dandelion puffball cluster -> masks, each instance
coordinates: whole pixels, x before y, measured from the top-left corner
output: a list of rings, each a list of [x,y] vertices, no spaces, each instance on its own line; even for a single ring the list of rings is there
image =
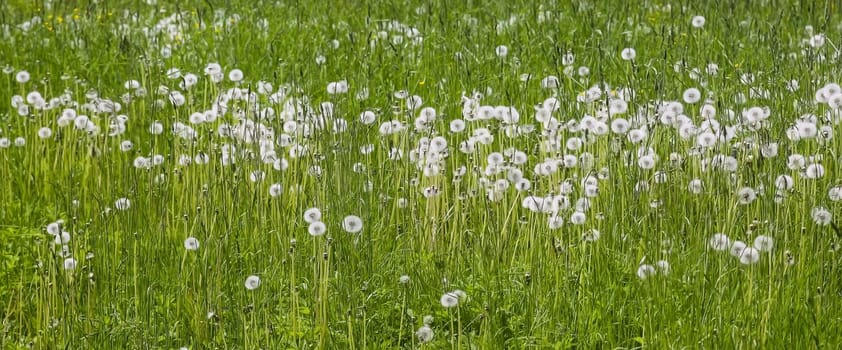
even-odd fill
[[[757,263],[761,257],[761,253],[767,253],[772,251],[774,246],[774,240],[771,236],[761,235],[756,236],[751,246],[747,245],[744,241],[738,240],[731,241],[727,235],[723,233],[716,233],[708,240],[709,249],[720,252],[728,252],[733,257],[738,259],[743,265],[751,265]]]

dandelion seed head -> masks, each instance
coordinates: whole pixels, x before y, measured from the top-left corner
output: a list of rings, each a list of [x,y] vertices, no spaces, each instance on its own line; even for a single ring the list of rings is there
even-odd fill
[[[309,224],[308,229],[308,233],[312,236],[316,237],[324,235],[326,232],[326,226],[323,222],[319,221],[314,221]]]
[[[245,288],[248,290],[253,290],[257,289],[260,285],[261,284],[261,280],[258,276],[254,275],[249,275],[246,279],[244,283]]]
[[[643,264],[638,267],[636,275],[642,280],[645,280],[652,276],[656,275],[657,271],[654,266],[646,264]]]
[[[115,209],[123,211],[128,210],[131,206],[131,201],[127,198],[118,198],[120,199],[116,200],[114,205]]]
[[[71,271],[76,269],[77,265],[77,261],[73,258],[66,258],[63,263],[64,269],[68,271]]]
[[[740,262],[745,265],[750,265],[755,263],[759,261],[760,257],[760,251],[752,247],[747,247],[742,250],[739,256]]]
[[[696,28],[702,28],[705,24],[706,20],[705,17],[701,16],[694,16],[691,20],[691,25]]]
[[[635,49],[631,48],[626,48],[621,51],[621,57],[623,60],[630,61],[635,59],[636,57],[636,53]]]
[[[346,232],[351,233],[359,233],[363,227],[363,223],[361,218],[355,215],[348,215],[343,219],[342,223],[342,227]]]
[[[199,244],[200,246],[199,240],[194,237],[189,237],[185,239],[184,244],[185,249],[189,251],[194,251],[199,249]]]

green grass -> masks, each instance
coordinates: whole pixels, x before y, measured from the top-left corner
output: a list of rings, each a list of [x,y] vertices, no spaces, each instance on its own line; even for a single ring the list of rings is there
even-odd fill
[[[816,92],[840,77],[841,5],[833,1],[733,1],[544,2],[376,1],[369,2],[199,1],[14,1],[0,4],[0,85],[0,147],[0,203],[0,349],[220,348],[275,349],[514,348],[834,348],[842,344],[842,306],[838,219],[842,212],[828,191],[842,184],[839,136],[822,136],[840,132],[840,111],[816,100]],[[695,136],[683,140],[676,127],[661,123],[661,101],[681,101],[688,87],[701,90],[701,102],[683,103],[683,113],[697,126],[702,125],[701,105],[710,102],[722,127],[740,127],[733,138],[699,150]],[[510,106],[520,114],[515,126],[496,120],[466,121],[465,132],[451,133],[450,122],[463,117],[463,100],[479,95],[483,106]],[[283,172],[262,161],[259,142],[220,135],[219,126],[240,124],[239,118],[266,127],[266,144],[289,164]],[[773,238],[774,246],[751,265],[709,246],[715,232],[751,245],[759,234]],[[172,133],[176,122],[188,125],[192,113],[209,111],[235,86],[254,99],[231,99],[215,121],[194,125],[195,137],[187,140]],[[447,155],[436,162],[440,172],[426,174],[415,162],[419,145],[439,135],[447,142]],[[526,199],[562,194],[571,205],[557,211],[564,224],[551,230],[548,215],[527,209]],[[397,92],[419,97],[439,115],[422,130],[413,125],[421,110],[412,110]],[[649,128],[639,145],[609,129],[618,117]],[[810,180],[804,168],[787,168],[787,156],[819,156],[824,176]],[[87,116],[100,130],[93,135],[58,122],[65,108]],[[35,91],[56,104],[21,116],[14,100]],[[536,120],[536,107],[554,95],[558,100],[556,131]],[[799,117],[816,115],[805,120],[823,131],[816,137],[793,141],[786,134]],[[486,193],[517,168],[532,185],[526,192],[510,187]],[[587,197],[585,180],[598,182],[582,225],[571,222],[578,200]],[[508,150],[524,152],[526,163],[506,162],[496,174],[488,159]],[[311,237],[303,214],[319,207],[327,234]],[[771,111],[762,128],[754,129],[740,116],[752,106]],[[608,133],[569,130],[587,116],[605,119]],[[198,84],[187,90],[166,75],[171,68],[198,75]],[[539,176],[536,166],[568,156],[579,164]],[[459,145],[484,128],[494,139],[465,154]],[[639,279],[638,267],[667,260],[670,272]],[[58,245],[46,227],[60,219],[71,240]],[[362,218],[363,231],[348,234],[341,224],[348,214]],[[730,156],[737,166],[733,173],[710,167],[711,159]],[[216,84],[203,72],[209,63],[220,63],[226,79]],[[97,97],[120,103],[120,111],[91,111]],[[260,80],[286,92],[277,100],[257,92]],[[406,130],[381,136],[380,123],[401,120]],[[828,225],[817,225],[811,212],[822,206],[834,217]],[[109,137],[109,126],[120,115],[128,116],[123,134]],[[456,290],[465,291],[455,308],[444,308],[441,298]],[[658,159],[652,170],[637,165],[647,146]],[[776,200],[778,176],[791,175],[794,184]],[[606,110],[626,93],[627,112],[608,116]],[[416,333],[431,315],[432,341],[422,342]],[[175,107],[160,87],[183,93],[185,104]],[[755,201],[741,205],[738,191],[748,186],[757,192]],[[181,156],[208,155],[208,164],[178,164]],[[348,81],[347,94],[328,94],[329,82]],[[159,165],[137,169],[137,158],[163,156]],[[594,102],[576,102],[593,86],[602,93]],[[307,150],[294,158],[280,134]],[[777,141],[778,156],[766,158],[760,148]],[[378,121],[368,126],[359,120],[363,111],[374,111]],[[250,290],[243,284],[251,274],[260,277],[260,287]],[[699,195],[687,190],[693,178],[705,183]],[[222,162],[230,146],[237,148],[235,164]],[[556,75],[558,87],[543,89],[541,80]],[[809,38],[823,33],[825,45],[811,48]],[[241,83],[227,79],[233,68],[245,73]],[[184,249],[188,236],[199,240],[198,251]],[[347,120],[347,131],[332,132],[339,118]],[[270,197],[271,184],[282,184],[283,195]],[[620,57],[624,48],[635,48],[634,61]],[[148,131],[155,120],[164,126],[159,136]],[[707,19],[701,29],[690,24],[697,14]],[[19,70],[32,75],[25,84],[15,81]],[[584,139],[580,149],[566,149],[567,141]],[[137,79],[145,95],[123,85]],[[127,211],[116,208],[121,197],[131,201]],[[535,131],[508,137],[517,126]],[[38,138],[41,127],[51,128],[51,138]],[[509,49],[505,58],[494,54],[500,44]],[[267,106],[275,111],[274,119],[261,116]],[[568,69],[564,57],[568,51],[576,57]],[[249,179],[256,170],[264,173],[262,182]],[[159,31],[166,17],[173,32]],[[120,151],[124,140],[132,141],[132,150]]]

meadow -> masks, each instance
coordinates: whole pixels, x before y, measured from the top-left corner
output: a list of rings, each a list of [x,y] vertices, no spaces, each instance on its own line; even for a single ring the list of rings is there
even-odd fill
[[[842,5],[835,1],[667,1],[482,1],[81,0],[5,0],[0,5],[0,349],[749,349],[830,349],[842,347],[841,233],[836,219],[842,216],[842,142],[835,135],[842,122]]]

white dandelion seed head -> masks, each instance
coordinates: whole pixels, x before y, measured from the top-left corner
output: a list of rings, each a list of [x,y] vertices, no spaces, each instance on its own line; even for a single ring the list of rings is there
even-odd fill
[[[645,155],[639,158],[638,159],[638,165],[641,169],[648,170],[652,169],[655,167],[656,163],[655,157],[652,155]]]
[[[265,179],[265,172],[261,170],[255,170],[250,173],[249,177],[250,181],[255,183],[260,182],[264,179]]]
[[[77,261],[73,258],[68,258],[64,259],[63,265],[65,270],[71,271],[76,269],[77,265]]]
[[[549,217],[548,221],[548,225],[549,229],[554,230],[556,230],[562,227],[564,222],[563,217],[558,215],[553,215]]]
[[[760,251],[752,247],[746,247],[740,252],[739,259],[742,264],[749,265],[753,264],[759,261],[760,257]]]
[[[246,279],[244,283],[245,288],[248,290],[253,290],[257,289],[260,285],[261,281],[259,277],[255,275],[251,275],[246,278]]]
[[[808,179],[817,179],[822,178],[825,174],[825,169],[823,165],[819,163],[811,163],[804,169],[803,176]]]
[[[422,320],[422,321],[424,325],[429,325],[433,324],[434,321],[434,317],[431,315],[425,315]]]
[[[228,77],[232,82],[239,82],[243,79],[244,75],[241,69],[234,69],[229,72]]]
[[[778,144],[773,142],[774,143],[771,143],[765,144],[760,147],[760,151],[761,155],[765,158],[772,158],[778,155]]]
[[[740,257],[743,251],[747,246],[745,242],[738,240],[733,242],[730,248],[730,254],[735,257]]]
[[[761,252],[768,252],[772,251],[774,244],[774,238],[764,235],[758,235],[755,239],[753,243],[753,247]]]
[[[803,155],[795,153],[788,156],[787,161],[787,167],[791,170],[799,170],[805,167],[807,163],[807,159]]]
[[[586,220],[586,214],[580,211],[576,211],[570,215],[570,222],[575,225],[580,225],[584,224]]]
[[[582,236],[582,240],[586,242],[594,242],[600,239],[601,235],[601,232],[594,228],[593,228],[584,232]]]
[[[663,275],[668,275],[671,271],[671,266],[669,262],[665,260],[658,260],[655,265],[659,273]]]
[[[194,251],[199,249],[199,244],[200,246],[199,240],[194,237],[189,237],[185,239],[184,244],[185,249],[189,251]]]
[[[833,216],[831,212],[824,207],[819,206],[812,209],[811,212],[811,216],[813,220],[817,225],[821,226],[825,226],[830,224],[833,220]]]
[[[52,135],[52,130],[48,127],[43,127],[38,130],[38,137],[41,139],[47,139],[51,137]]]
[[[22,70],[18,72],[17,72],[15,76],[15,80],[19,83],[23,84],[29,81],[31,77],[29,73],[26,71]]]
[[[692,179],[688,184],[688,190],[693,194],[698,194],[702,193],[704,186],[703,181],[700,179]]]
[[[316,237],[324,235],[326,232],[326,226],[323,222],[319,221],[315,221],[311,223],[310,223],[308,227],[308,233],[312,236]]]
[[[696,88],[687,88],[683,93],[683,101],[689,104],[694,104],[698,102],[701,98],[702,96],[700,91]]]
[[[61,223],[59,222],[52,222],[46,226],[46,231],[51,235],[57,236],[58,235],[62,233],[61,228]]]
[[[728,250],[731,246],[728,236],[722,233],[715,233],[709,240],[708,245],[709,243],[710,248],[716,251],[723,251]]]
[[[785,191],[792,189],[794,185],[794,180],[791,176],[787,175],[783,174],[785,175],[780,175],[776,178],[775,183],[775,185],[778,190]]]
[[[454,292],[450,292],[443,294],[440,299],[440,302],[443,307],[448,308],[452,308],[458,305],[459,301],[459,296]]]
[[[696,28],[702,28],[705,24],[706,20],[704,16],[696,15],[698,16],[694,16],[691,20],[691,25]]]
[[[842,186],[834,186],[828,190],[828,197],[831,201],[836,202],[842,200]]]
[[[630,61],[635,59],[636,57],[636,53],[635,49],[631,48],[626,48],[621,51],[621,57],[623,60]]]
[[[643,264],[638,267],[636,275],[642,280],[645,280],[650,277],[656,275],[657,272],[654,266],[647,264]]]
[[[737,191],[738,203],[744,205],[752,203],[757,197],[755,189],[748,187],[742,187]]]
[[[284,190],[283,185],[279,183],[276,183],[269,186],[269,195],[272,197],[277,197],[282,195]]]
[[[509,51],[508,47],[504,45],[501,45],[496,47],[495,52],[497,56],[503,58],[507,56]]]
[[[304,211],[303,217],[304,221],[308,223],[312,223],[321,220],[322,214],[320,210],[320,209],[314,207],[308,209]]]
[[[127,198],[120,198],[115,201],[115,209],[119,210],[124,211],[129,209],[131,205],[131,201]]]
[[[342,223],[342,227],[346,232],[351,233],[358,233],[362,230],[363,226],[362,220],[359,216],[353,215],[348,215],[343,219]]]
[[[366,125],[370,125],[376,122],[376,114],[372,111],[365,111],[360,114],[360,118],[359,119],[362,124]]]
[[[425,324],[417,330],[415,334],[417,338],[420,343],[427,343],[433,340],[434,334],[433,330],[426,324]]]

